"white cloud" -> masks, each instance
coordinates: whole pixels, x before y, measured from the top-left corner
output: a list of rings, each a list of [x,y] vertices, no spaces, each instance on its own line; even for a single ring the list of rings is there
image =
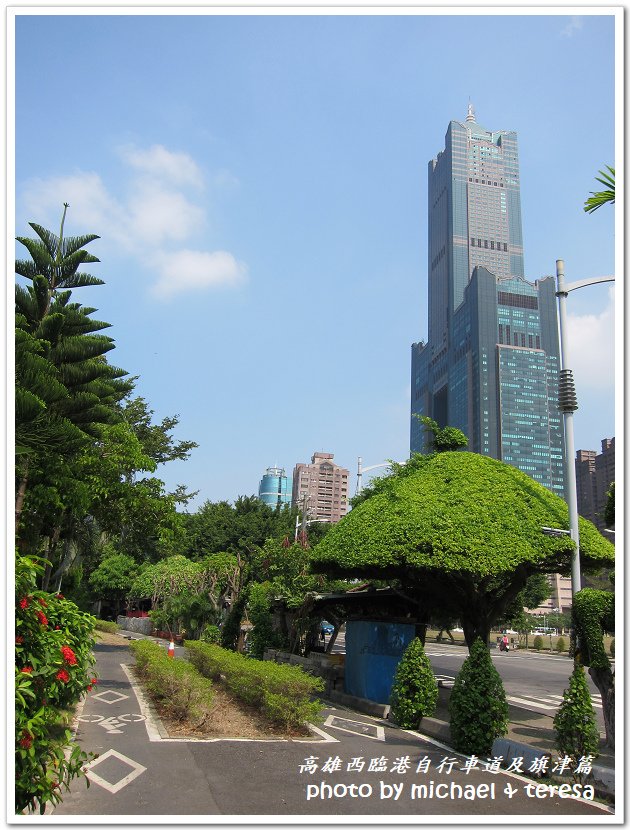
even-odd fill
[[[132,145],[120,147],[119,152],[124,161],[132,167],[154,178],[166,180],[178,185],[192,185],[198,187],[203,186],[203,177],[200,169],[193,159],[187,154],[183,153],[171,152],[161,145],[154,145],[145,150],[139,149]]]
[[[177,294],[205,288],[229,288],[238,287],[247,281],[247,268],[244,263],[237,261],[231,253],[224,251],[206,252],[185,249],[155,257],[153,263],[160,273],[160,278],[153,288],[153,293],[162,300]]]
[[[55,177],[48,179],[33,178],[26,183],[21,194],[24,207],[28,216],[37,217],[36,221],[54,231],[58,229],[65,201],[70,204],[70,217],[74,219],[80,216],[80,224],[88,232],[95,232],[102,236],[113,236],[117,242],[121,242],[121,233],[127,222],[124,208],[108,191],[99,175],[94,172],[79,172],[71,175]]]
[[[615,354],[614,319],[614,289],[609,289],[609,303],[601,313],[578,316],[569,314],[567,319],[569,349],[568,354],[568,366],[573,369],[579,401],[582,392],[596,392],[614,388],[615,372],[614,366]]]
[[[583,28],[583,21],[582,17],[578,16],[571,16],[569,21],[565,27],[561,30],[561,34],[563,37],[570,38],[577,32]]]
[[[115,197],[98,173],[81,171],[65,176],[28,180],[21,189],[21,202],[26,215],[54,231],[58,228],[65,201],[71,206],[69,216],[73,228],[80,227],[82,232],[97,232],[106,246],[114,244],[159,275],[152,288],[153,295],[163,298],[187,291],[240,286],[246,282],[248,268],[227,251],[169,250],[169,245],[189,241],[206,226],[207,208],[189,199],[181,189],[185,185],[202,183],[200,171],[192,158],[184,153],[172,153],[159,144],[146,150],[128,147],[120,151],[121,159],[140,173],[127,182],[127,193],[119,198]],[[239,183],[228,171],[222,170],[218,174],[224,185],[235,186]]]
[[[132,193],[128,201],[129,229],[130,234],[141,242],[158,245],[170,240],[183,241],[202,227],[204,219],[204,211],[192,203],[180,192],[165,189],[159,183],[142,180],[132,187]]]

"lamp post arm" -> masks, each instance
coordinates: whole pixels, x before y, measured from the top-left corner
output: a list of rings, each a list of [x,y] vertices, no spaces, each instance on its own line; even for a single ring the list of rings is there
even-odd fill
[[[609,282],[615,282],[615,276],[604,276],[602,277],[588,278],[583,280],[577,281],[563,285],[563,293],[567,294],[570,292],[586,286]]]

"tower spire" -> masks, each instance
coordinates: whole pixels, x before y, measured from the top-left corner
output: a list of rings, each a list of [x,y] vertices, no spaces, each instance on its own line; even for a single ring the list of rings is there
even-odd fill
[[[475,116],[474,109],[472,104],[469,99],[468,108],[468,110],[466,120],[467,122],[471,121],[474,122],[475,120]]]

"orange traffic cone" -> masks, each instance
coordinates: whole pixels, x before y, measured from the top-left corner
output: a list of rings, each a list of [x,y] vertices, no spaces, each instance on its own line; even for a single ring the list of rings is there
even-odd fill
[[[167,656],[170,658],[174,658],[174,653],[175,645],[173,640],[171,639],[168,649]]]

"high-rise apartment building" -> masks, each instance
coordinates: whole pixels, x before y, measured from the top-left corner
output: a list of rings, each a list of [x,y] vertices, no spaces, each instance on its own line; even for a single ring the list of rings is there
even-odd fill
[[[272,508],[281,507],[285,505],[291,506],[292,490],[292,482],[291,478],[287,476],[283,468],[275,467],[269,467],[266,471],[261,480],[259,486],[258,498]]]
[[[601,453],[597,454],[594,450],[579,450],[576,455],[575,463],[578,506],[578,511],[580,515],[594,523],[600,531],[605,529],[606,525],[604,517],[608,492],[612,483],[615,479],[615,438],[601,440]]]
[[[311,464],[301,463],[296,464],[293,474],[293,504],[303,509],[305,505],[308,520],[337,522],[347,513],[348,507],[349,470],[341,467],[333,462],[334,454],[315,451],[312,457]]]
[[[559,350],[554,279],[550,277],[532,283],[525,279],[523,250],[517,134],[509,131],[489,131],[478,124],[470,104],[465,122],[452,121],[447,130],[444,150],[429,162],[428,305],[428,341],[412,344],[411,452],[426,451],[426,431],[415,415],[427,415],[443,426],[459,427],[469,439],[468,450],[505,461],[520,469],[556,493],[564,495],[563,423],[558,407]]]

